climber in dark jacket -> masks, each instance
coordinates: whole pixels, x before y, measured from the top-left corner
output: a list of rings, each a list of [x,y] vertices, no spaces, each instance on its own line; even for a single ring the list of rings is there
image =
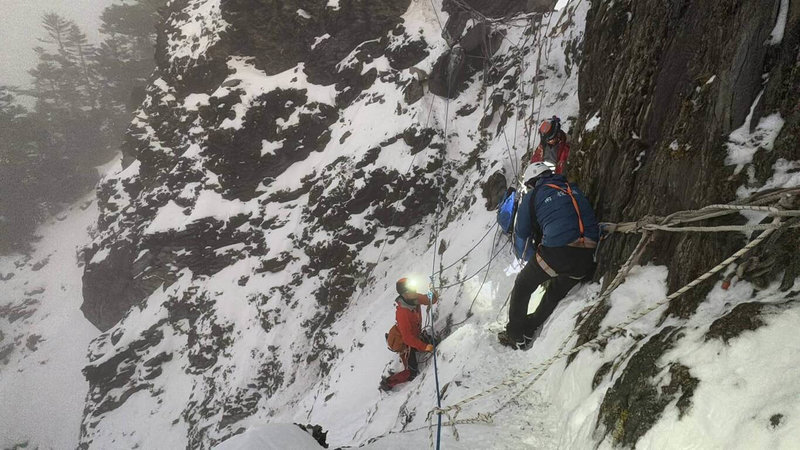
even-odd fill
[[[592,276],[595,270],[594,253],[599,237],[599,227],[593,210],[588,200],[577,187],[568,183],[563,175],[552,174],[551,166],[538,161],[530,165],[524,175],[525,184],[530,190],[523,198],[517,213],[516,240],[515,245],[518,255],[529,256],[530,260],[516,278],[510,299],[509,320],[505,330],[498,335],[502,344],[517,349],[524,349],[530,346],[537,330],[551,314],[560,300],[580,281]],[[539,286],[547,280],[551,280],[539,305],[533,314],[527,314],[530,297]],[[524,243],[525,250],[536,249],[528,252],[520,250],[520,241]]]
[[[402,278],[396,282],[396,288],[399,295],[395,300],[396,306],[396,325],[392,328],[387,336],[387,343],[391,349],[399,354],[405,369],[388,377],[381,382],[381,389],[388,390],[399,384],[412,380],[418,373],[416,352],[433,352],[433,346],[423,337],[421,328],[422,320],[420,305],[429,305],[434,304],[439,300],[436,292],[432,292],[432,303],[427,295],[418,293],[407,278]]]

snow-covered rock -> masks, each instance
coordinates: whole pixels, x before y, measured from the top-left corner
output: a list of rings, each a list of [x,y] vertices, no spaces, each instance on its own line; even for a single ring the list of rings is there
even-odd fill
[[[481,15],[455,1],[283,1],[280,8],[252,0],[174,0],[168,5],[157,51],[159,65],[124,146],[126,166],[109,174],[98,190],[99,222],[92,242],[83,255],[83,312],[103,332],[85,348],[92,331],[82,330],[67,354],[70,396],[48,384],[48,389],[83,409],[78,448],[210,448],[237,445],[316,445],[290,423],[321,424],[331,445],[387,449],[429,446],[428,414],[437,402],[432,360],[427,359],[418,378],[388,394],[377,390],[380,376],[400,365],[383,338],[394,320],[394,281],[401,276],[432,277],[443,293],[432,323],[443,338],[436,352],[443,407],[491,390],[463,407],[457,419],[494,417],[492,422],[443,427],[444,448],[607,448],[618,447],[791,448],[799,425],[794,379],[800,356],[787,337],[798,313],[796,234],[783,230],[765,244],[760,263],[738,273],[730,290],[713,278],[689,299],[662,306],[596,346],[555,362],[543,372],[530,371],[556,354],[568,336],[567,348],[592,340],[707,269],[704,263],[742,243],[744,236],[660,238],[607,302],[592,306],[603,281],[581,285],[561,302],[530,351],[514,352],[497,345],[495,334],[505,323],[505,301],[520,268],[508,250],[507,238],[495,233],[492,206],[523,169],[530,148],[538,143],[529,123],[557,114],[575,140],[570,167],[606,221],[668,211],[714,198],[726,201],[768,188],[797,186],[798,157],[789,144],[798,119],[789,101],[794,79],[783,54],[763,87],[763,61],[749,62],[741,79],[732,80],[728,69],[749,47],[729,46],[692,78],[672,66],[692,51],[713,53],[715,44],[689,45],[691,35],[652,37],[651,31],[690,26],[703,9],[680,15],[655,0],[632,2],[570,1],[551,14],[523,14],[522,1],[468,1]],[[10,366],[34,374],[25,327],[48,323],[43,300],[49,293],[16,296],[0,318]],[[761,49],[795,45],[797,22],[779,2],[777,24],[765,10],[732,39]],[[616,262],[627,257],[633,241],[614,236],[605,242],[599,254],[603,275],[613,275]],[[10,280],[17,294],[58,256],[44,249]],[[710,21],[728,26],[756,5],[752,0],[740,11],[711,5]],[[4,393],[33,392],[36,379],[3,372]],[[690,112],[720,110],[720,120],[705,128],[688,119]],[[748,147],[735,155],[741,174],[725,165],[727,141]],[[13,445],[36,432],[22,428],[6,445]],[[695,186],[703,168],[713,168],[707,184]],[[85,363],[86,386],[75,371]],[[63,441],[43,439],[38,443],[60,447]],[[670,111],[681,112],[676,121],[663,120]],[[76,423],[74,406],[63,414]],[[754,101],[763,88],[764,105]],[[64,341],[46,354],[68,347]]]

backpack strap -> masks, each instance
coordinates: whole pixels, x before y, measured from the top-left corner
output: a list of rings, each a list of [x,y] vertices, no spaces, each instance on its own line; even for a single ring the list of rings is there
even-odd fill
[[[597,243],[593,239],[585,237],[585,229],[581,214],[580,208],[569,183],[567,181],[566,185],[566,189],[554,184],[547,184],[547,186],[565,193],[569,195],[571,199],[578,218],[579,230],[580,236],[577,240],[567,245],[572,247],[587,248],[597,248]]]
[[[565,193],[569,195],[571,199],[578,218],[580,236],[579,241],[582,242],[585,240],[585,229],[580,210],[578,203],[575,197],[570,185],[567,181],[566,185],[566,189],[554,184],[547,184],[546,186],[550,187],[557,190]]]

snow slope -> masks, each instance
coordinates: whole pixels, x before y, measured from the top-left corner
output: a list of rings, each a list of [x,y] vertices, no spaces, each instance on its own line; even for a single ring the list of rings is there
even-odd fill
[[[82,299],[81,286],[82,266],[81,251],[91,240],[90,232],[98,214],[95,197],[94,193],[66,209],[36,232],[43,238],[34,244],[34,250],[28,255],[0,256],[0,296],[0,404],[0,446],[7,448],[28,442],[29,448],[76,448],[88,384],[80,370],[88,362],[86,355],[89,342],[99,333],[84,317],[80,310]]]
[[[499,346],[494,335],[505,325],[505,302],[519,268],[510,253],[507,238],[496,234],[494,212],[487,209],[483,189],[494,174],[515,185],[530,141],[526,124],[557,113],[569,130],[578,112],[576,51],[580,46],[589,1],[571,1],[563,10],[537,19],[524,16],[496,25],[504,33],[496,57],[466,80],[458,97],[449,101],[426,92],[419,100],[406,102],[415,79],[431,72],[446,46],[438,20],[447,20],[439,2],[411,2],[399,28],[359,45],[335,65],[339,75],[359,80],[352,86],[314,84],[313,61],[304,61],[270,76],[252,56],[228,55],[218,84],[191,92],[171,86],[206,62],[176,43],[164,58],[176,64],[154,81],[132,127],[139,160],[110,177],[102,188],[101,230],[93,243],[88,273],[110,265],[121,254],[132,251],[135,277],[147,293],[118,323],[91,343],[86,373],[90,383],[79,444],[87,448],[211,448],[236,434],[268,424],[322,424],[332,446],[421,447],[429,445],[426,416],[435,403],[435,381],[430,360],[416,380],[388,394],[376,390],[380,376],[400,367],[399,359],[386,349],[384,336],[394,321],[394,280],[413,273],[424,282],[432,272],[443,299],[435,310],[435,328],[447,335],[438,348],[439,379],[445,407],[489,388],[552,357],[600,288],[597,283],[577,287],[559,306],[531,350],[517,353]],[[798,312],[794,294],[739,282],[727,291],[717,286],[697,314],[686,320],[662,320],[658,309],[600,348],[579,353],[573,361],[558,360],[529,390],[515,384],[464,406],[459,419],[495,411],[494,424],[466,425],[444,429],[445,448],[609,448],[617,444],[617,431],[633,422],[623,401],[638,402],[639,391],[625,397],[626,379],[638,380],[644,399],[663,406],[652,429],[642,431],[640,446],[670,448],[680,432],[683,445],[704,448],[792,448],[799,421],[795,410],[799,387],[788,385],[800,356],[790,345],[779,362],[770,352],[747,349],[787,344],[780,339]],[[661,266],[637,267],[612,296],[599,330],[611,327],[665,295],[667,271]],[[172,15],[168,26],[191,34],[213,56],[226,41],[219,1],[185,2],[197,13]],[[756,315],[763,324],[733,336],[716,337],[711,325],[730,316],[743,300],[762,303]],[[425,48],[413,67],[400,67],[389,50],[413,45]],[[335,38],[321,33],[308,42],[314,51]],[[293,20],[313,20],[320,11],[305,7]],[[764,381],[761,366],[788,376]],[[747,155],[738,151],[732,164],[747,163]],[[356,85],[363,90],[351,98],[346,95]],[[740,145],[758,145],[747,135]],[[198,23],[214,25],[200,34]],[[322,11],[339,7],[332,1]]]

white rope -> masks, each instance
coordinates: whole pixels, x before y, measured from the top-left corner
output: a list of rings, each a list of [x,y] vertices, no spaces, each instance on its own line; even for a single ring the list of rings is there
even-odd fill
[[[429,418],[434,414],[445,414],[449,420],[442,426],[452,426],[457,437],[456,424],[464,424],[493,423],[493,417],[541,378],[548,368],[558,361],[588,348],[595,348],[615,334],[623,331],[634,322],[676,299],[726,268],[757,246],[777,230],[785,226],[782,217],[800,217],[800,210],[780,210],[771,206],[732,204],[730,205],[712,205],[696,211],[684,211],[673,214],[660,220],[673,224],[691,221],[698,217],[709,215],[708,210],[725,211],[739,211],[746,210],[763,212],[774,218],[771,224],[734,226],[704,227],[672,227],[650,223],[637,227],[645,233],[629,258],[621,267],[615,278],[589,309],[604,301],[622,281],[647,244],[652,238],[652,230],[689,232],[699,230],[710,232],[761,230],[765,231],[733,254],[702,275],[673,293],[615,326],[608,328],[593,339],[566,351],[564,349],[574,336],[580,325],[574,328],[572,333],[565,340],[554,356],[490,388],[466,398],[448,407],[432,409],[429,413]],[[482,398],[520,383],[536,374],[517,394],[490,413],[480,413],[473,417],[465,419],[455,419],[463,406]],[[776,198],[787,192],[780,192],[769,197]],[[590,316],[591,312],[582,319],[581,324]],[[791,190],[794,195],[798,190]]]

